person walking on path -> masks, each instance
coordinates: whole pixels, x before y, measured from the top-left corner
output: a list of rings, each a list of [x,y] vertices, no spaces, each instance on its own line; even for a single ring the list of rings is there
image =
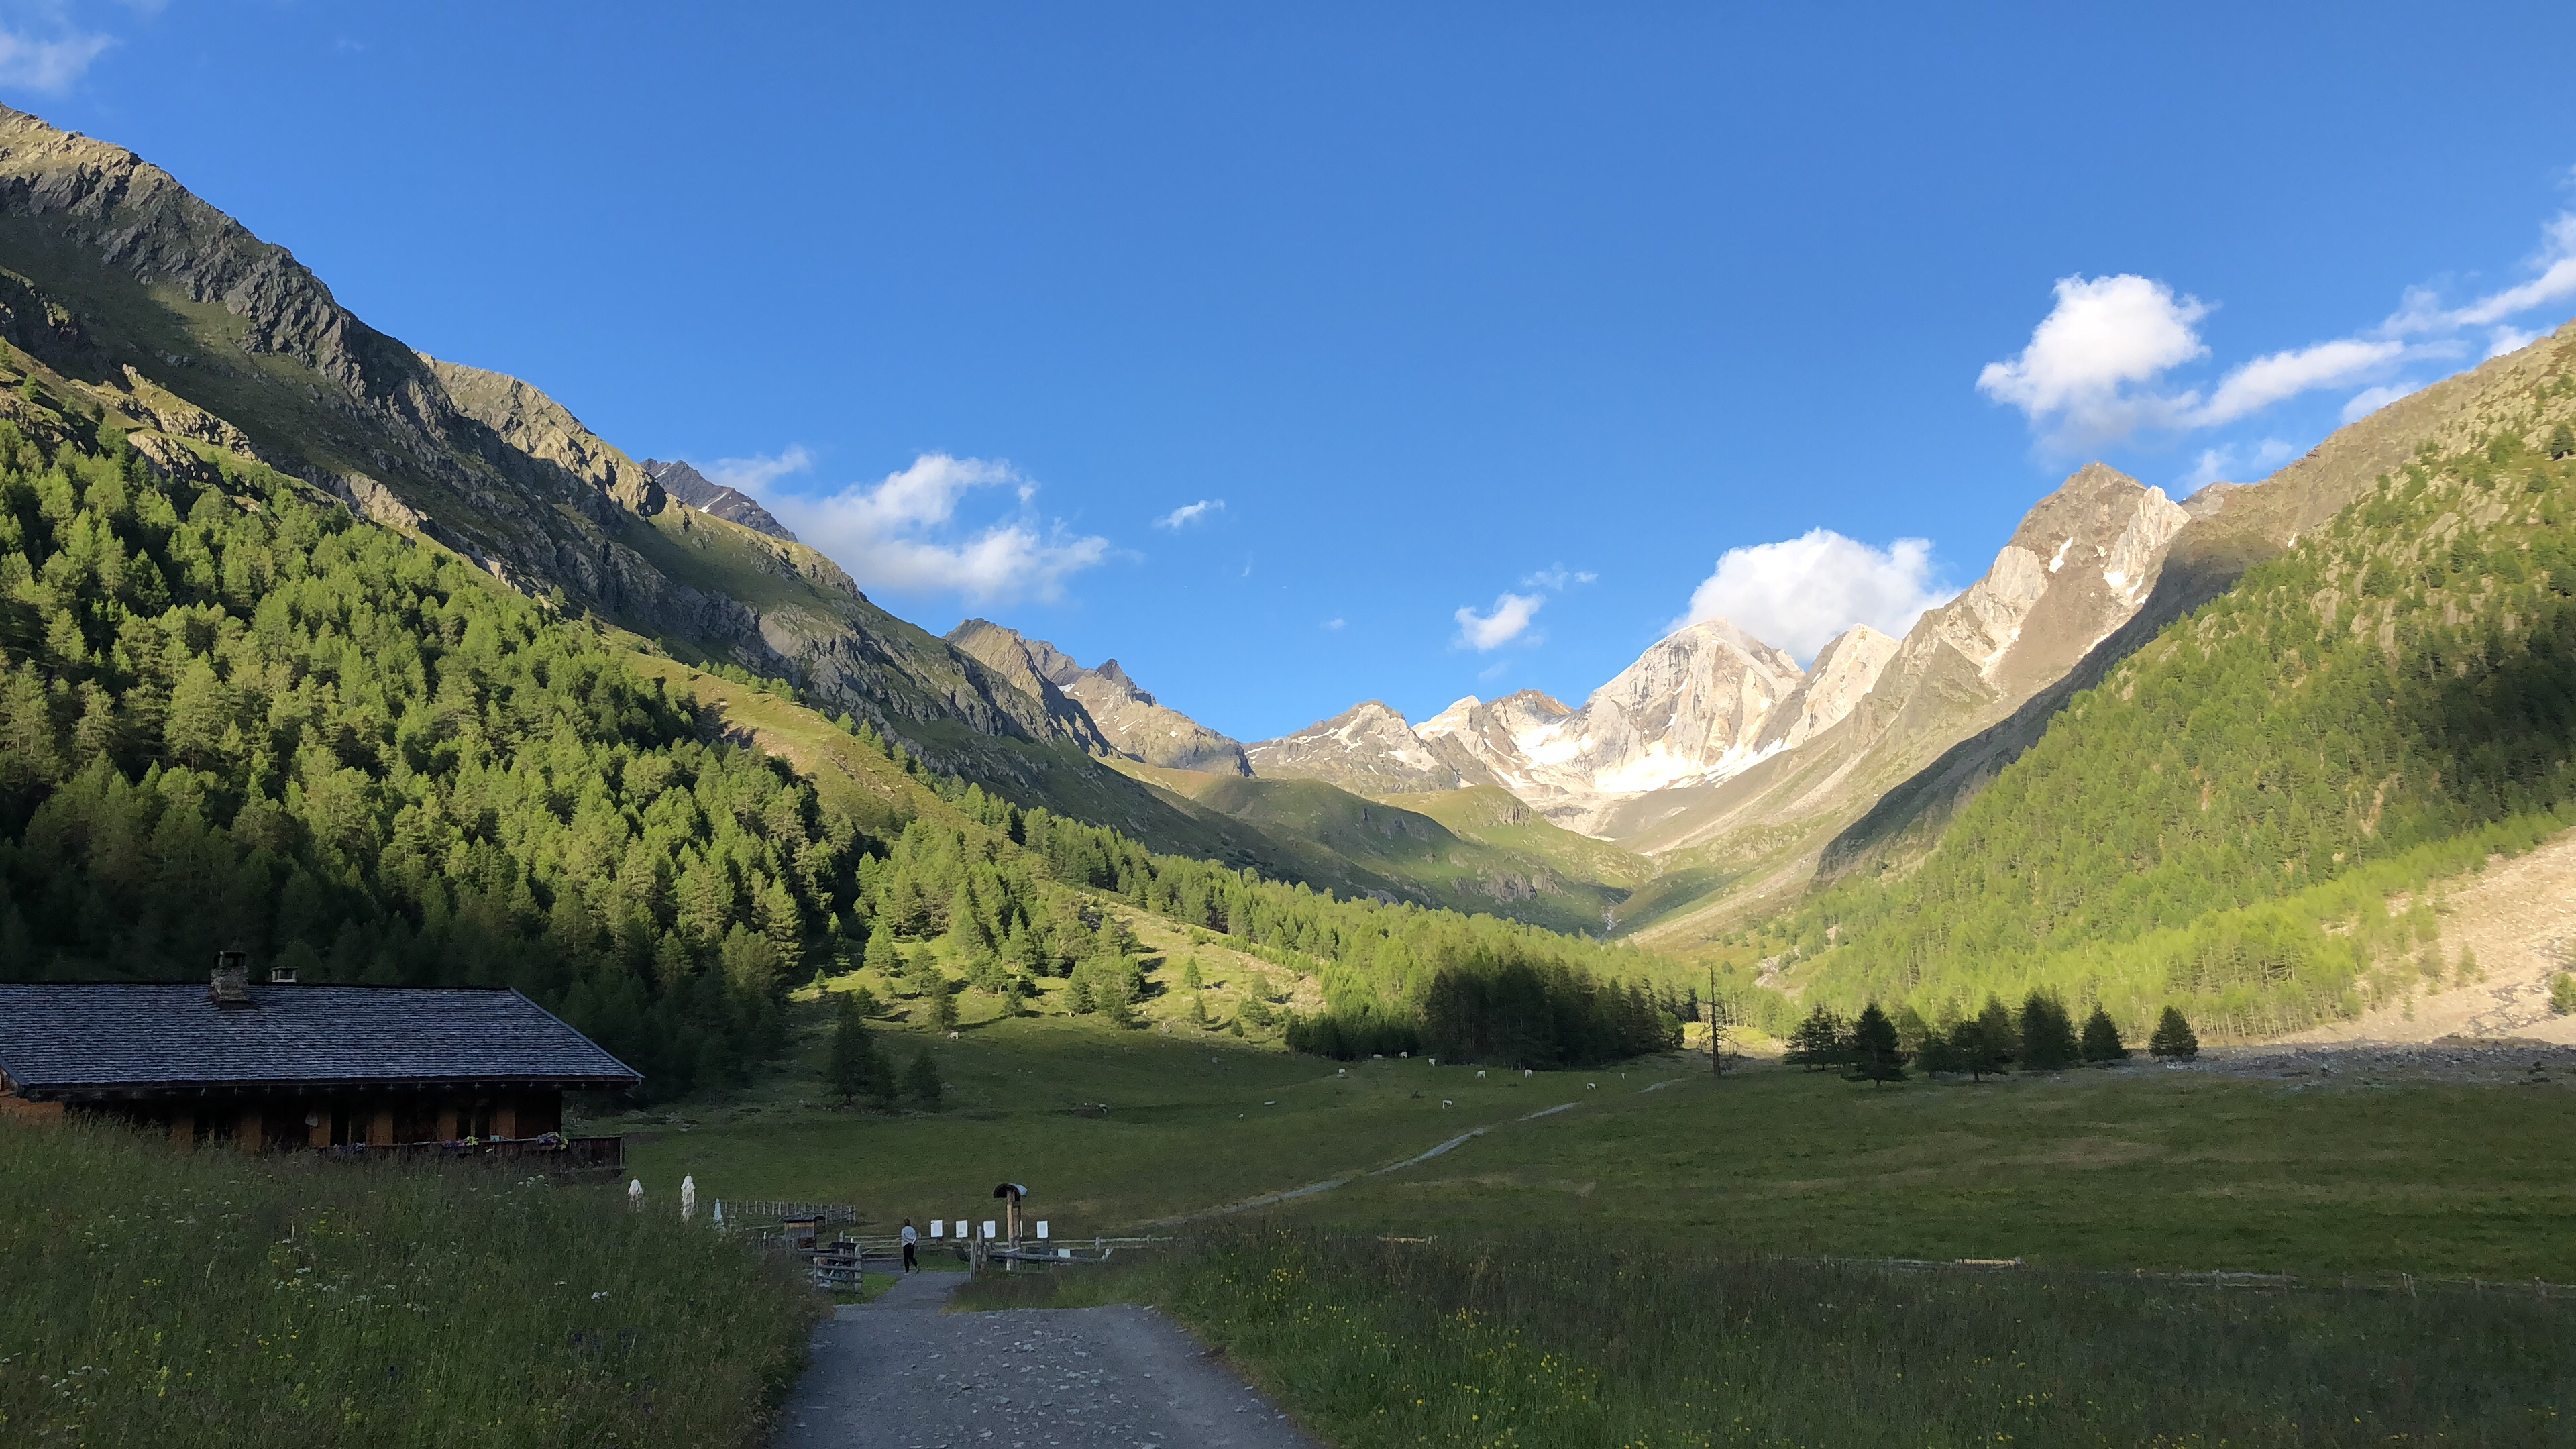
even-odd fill
[[[902,1257],[903,1269],[908,1273],[917,1270],[917,1233],[910,1219],[906,1218],[901,1229]]]

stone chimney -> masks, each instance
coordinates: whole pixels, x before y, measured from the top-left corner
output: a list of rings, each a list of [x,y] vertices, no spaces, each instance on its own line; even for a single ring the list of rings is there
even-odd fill
[[[210,977],[209,998],[217,1007],[227,1009],[251,1008],[254,1004],[250,993],[247,954],[238,950],[220,951]]]

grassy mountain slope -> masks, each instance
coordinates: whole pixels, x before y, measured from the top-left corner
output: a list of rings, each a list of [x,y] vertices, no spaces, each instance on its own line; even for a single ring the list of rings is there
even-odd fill
[[[1918,773],[1888,790],[1823,850],[1817,877],[1827,883],[1852,872],[1908,867],[1937,839],[1956,810],[2041,737],[2064,705],[2177,620],[2233,587],[2252,565],[2282,553],[2303,533],[2330,519],[2427,444],[2449,452],[2468,447],[2555,366],[2557,339],[2498,358],[2397,401],[2344,428],[2260,485],[2216,484],[2187,503],[2195,519],[2174,538],[2155,587],[2134,618],[2094,647],[2075,669],[2015,711],[2010,718],[1956,745]]]
[[[1488,913],[1568,932],[1601,933],[1605,914],[1627,896],[1623,875],[1636,874],[1636,863],[1624,853],[1550,826],[1497,788],[1487,791],[1512,807],[1498,812],[1490,801],[1463,805],[1450,796],[1399,796],[1375,801],[1316,779],[1266,779],[1159,768],[1130,762],[1120,767],[1208,810],[1259,831],[1280,849],[1301,851],[1302,877],[1350,891],[1473,913]],[[1498,839],[1472,829],[1454,829],[1429,811],[1412,808],[1425,800],[1464,820],[1522,815],[1538,823],[1513,826],[1526,840]]]
[[[2297,541],[2074,697],[2044,735],[1959,813],[1941,842],[1910,876],[1849,880],[1802,911],[1784,935],[1814,958],[1800,975],[1828,997],[1938,1001],[2037,981],[2110,1002],[2136,1026],[2161,1001],[2185,1001],[2222,1034],[2275,1034],[2355,1012],[2390,984],[2383,971],[2419,939],[2410,927],[2394,937],[2379,899],[2434,872],[2539,841],[2576,809],[2576,331],[2567,331],[2481,378],[2469,405],[2444,413],[2436,433],[2336,513],[2325,489],[2265,504],[2301,527]]]

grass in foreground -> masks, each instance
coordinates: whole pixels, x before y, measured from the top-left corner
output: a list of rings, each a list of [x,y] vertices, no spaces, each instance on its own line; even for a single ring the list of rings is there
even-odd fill
[[[747,1445],[763,1442],[769,1407],[798,1369],[817,1300],[779,1263],[680,1224],[670,1196],[631,1214],[612,1191],[469,1169],[407,1169],[207,1150],[185,1155],[114,1128],[86,1125],[0,1126],[0,1444],[80,1446],[392,1446]]]
[[[1554,1233],[1422,1244],[1275,1229],[1227,1234],[1124,1273],[986,1276],[961,1295],[967,1307],[1073,1306],[1092,1301],[1149,1301],[1173,1312],[1341,1449],[1421,1444],[1619,1449],[1694,1445],[1966,1446],[2563,1444],[2576,1367],[2576,1303],[2527,1295],[2442,1293],[2413,1298],[2358,1290],[2228,1291],[2104,1275],[1944,1272],[1923,1275],[1755,1258]]]

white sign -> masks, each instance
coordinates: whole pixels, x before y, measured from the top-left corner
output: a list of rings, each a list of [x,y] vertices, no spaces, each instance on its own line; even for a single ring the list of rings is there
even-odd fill
[[[982,1226],[983,1230],[982,1235],[987,1240],[995,1239],[997,1235],[997,1223],[993,1220],[985,1220]]]
[[[1039,1220],[1036,1224],[1036,1235],[1041,1241],[1049,1238],[1049,1220]]]
[[[930,1226],[930,1237],[935,1240],[940,1239],[943,1235],[945,1220],[941,1219],[933,1219]]]

